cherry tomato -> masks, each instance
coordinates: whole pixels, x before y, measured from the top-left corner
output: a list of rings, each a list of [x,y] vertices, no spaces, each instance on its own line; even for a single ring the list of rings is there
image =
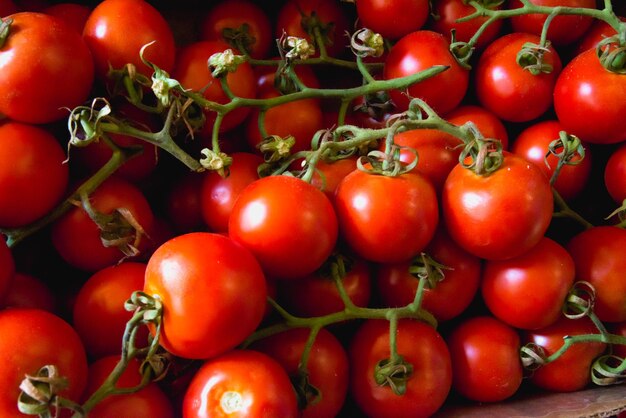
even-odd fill
[[[396,395],[388,385],[378,384],[375,379],[375,370],[378,363],[390,358],[389,323],[384,320],[369,320],[359,327],[350,344],[349,354],[350,362],[350,391],[356,403],[367,416],[400,418],[405,417],[425,417],[433,415],[443,404],[451,388],[452,374],[450,355],[443,338],[430,326],[416,320],[404,319],[398,322],[397,333],[397,351],[404,361],[412,365],[412,370],[406,383],[406,392],[402,395]]]
[[[419,30],[425,24],[429,14],[429,2],[426,0],[420,0],[416,1],[410,0],[393,1],[393,2],[374,0],[359,0],[355,2],[359,22],[362,26],[375,32],[388,39],[395,40],[412,32]]]
[[[259,325],[265,311],[267,290],[264,276],[257,261],[247,249],[225,236],[206,232],[197,232],[177,236],[162,244],[150,258],[147,265],[143,290],[148,294],[160,298],[164,307],[161,332],[159,343],[172,354],[185,358],[204,359],[224,353],[239,344]]]
[[[15,273],[15,263],[11,251],[7,246],[4,239],[0,235],[0,306],[2,306],[13,284]]]
[[[503,122],[492,112],[480,106],[474,105],[462,105],[445,115],[447,121],[455,125],[459,126],[463,125],[467,122],[473,122],[480,133],[486,138],[496,139],[500,141],[504,150],[508,150],[509,140],[507,129]]]
[[[626,198],[626,145],[622,145],[612,152],[604,168],[604,182],[609,194],[616,203],[621,204]]]
[[[600,42],[606,38],[616,35],[615,29],[605,22],[601,20],[594,20],[590,27],[579,40],[575,48],[575,54],[577,55],[589,49],[595,48],[598,44]],[[620,18],[623,22],[626,18],[620,16]]]
[[[446,338],[452,361],[453,388],[461,395],[471,400],[483,402],[497,402],[512,397],[518,390],[523,380],[523,367],[519,356],[520,338],[515,329],[490,316],[479,316],[465,319],[454,328]]]
[[[31,275],[17,272],[14,277],[4,299],[4,303],[0,305],[7,307],[20,308],[35,308],[47,311],[53,313],[57,313],[57,302],[55,293],[41,280]]]
[[[77,3],[61,2],[49,6],[42,10],[43,13],[59,18],[71,26],[82,36],[84,26],[92,10],[89,6]]]
[[[503,162],[499,169],[488,175],[479,175],[459,164],[452,170],[445,183],[442,194],[442,202],[443,216],[451,237],[463,248],[470,253],[488,260],[500,260],[514,257],[522,254],[529,250],[541,240],[551,221],[553,206],[552,192],[548,179],[535,165],[518,156],[505,152]]]
[[[228,232],[233,239],[248,248],[254,254],[269,277],[280,279],[293,279],[303,277],[317,270],[327,259],[335,247],[338,233],[337,218],[329,200],[320,190],[298,178],[283,175],[260,178],[242,190],[232,209]]]
[[[296,396],[287,373],[278,362],[267,355],[253,350],[234,350],[217,357],[207,360],[194,376],[185,395],[183,403],[183,418],[202,418],[235,416],[243,418],[253,418],[263,416],[290,418],[299,416]]]
[[[319,160],[315,167],[315,172],[311,181],[312,184],[324,192],[331,201],[334,201],[335,196],[335,192],[342,179],[354,170],[356,166],[356,157],[347,157],[329,163]]]

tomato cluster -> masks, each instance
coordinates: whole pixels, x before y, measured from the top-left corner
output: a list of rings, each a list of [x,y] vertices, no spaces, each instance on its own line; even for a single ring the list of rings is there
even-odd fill
[[[433,415],[452,402],[498,402],[535,390],[567,392],[625,381],[626,311],[626,135],[626,52],[626,9],[618,2],[586,0],[415,0],[373,1],[301,0],[152,3],[142,0],[106,0],[90,3],[0,0],[0,232],[7,240],[0,240],[0,416],[22,416],[61,412],[61,416],[183,417],[417,417]]]

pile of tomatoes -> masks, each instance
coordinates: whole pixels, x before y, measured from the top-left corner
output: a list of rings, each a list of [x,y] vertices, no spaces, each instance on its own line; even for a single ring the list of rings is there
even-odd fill
[[[430,417],[450,403],[497,403],[533,391],[573,392],[595,385],[621,384],[626,377],[626,133],[626,37],[625,8],[618,2],[587,0],[370,0],[182,1],[175,5],[137,0],[106,0],[89,3],[0,0],[0,234],[0,410],[0,416],[47,415],[103,417]],[[404,80],[434,68],[438,71],[397,89]]]

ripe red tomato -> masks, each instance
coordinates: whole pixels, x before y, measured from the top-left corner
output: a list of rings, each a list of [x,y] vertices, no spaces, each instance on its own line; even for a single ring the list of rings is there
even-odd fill
[[[610,226],[598,226],[586,230],[573,237],[567,245],[568,250],[574,259],[577,279],[587,281],[595,288],[596,296],[594,311],[602,321],[613,322],[626,321],[626,260],[622,256],[626,243],[626,229]]]
[[[0,226],[7,227],[17,227],[26,225],[44,216],[56,205],[60,202],[67,188],[69,172],[68,165],[64,163],[66,157],[63,149],[52,134],[41,128],[21,123],[8,121],[0,125],[0,194]]]
[[[349,378],[348,363],[348,357],[343,347],[337,338],[327,330],[321,329],[317,335],[311,349],[306,366],[308,383],[319,391],[319,397],[313,399],[311,403],[307,404],[302,411],[302,418],[333,418],[337,416],[344,404],[348,389]],[[253,344],[252,349],[263,352],[278,361],[287,372],[293,381],[298,381],[298,370],[303,352],[309,333],[309,329],[301,328],[296,328],[270,336]]]
[[[38,278],[28,274],[17,272],[14,277],[4,299],[4,303],[0,305],[5,307],[22,308],[34,308],[44,310],[53,313],[57,313],[57,296],[48,285]]]
[[[391,79],[407,76],[427,69],[435,65],[443,65],[450,66],[447,70],[433,77],[410,86],[405,92],[397,90],[390,91],[390,95],[399,111],[407,110],[410,98],[421,98],[440,114],[444,114],[457,107],[466,94],[469,81],[469,72],[460,66],[449,50],[449,43],[444,36],[436,32],[425,30],[421,30],[409,34],[399,39],[390,50],[386,58],[383,75],[385,79]]]
[[[605,144],[616,143],[626,140],[626,126],[623,122],[623,116],[626,111],[626,102],[614,98],[626,96],[626,77],[606,70],[600,63],[594,49],[583,52],[577,56],[565,66],[554,87],[554,107],[558,119],[566,131],[589,143]]]
[[[292,279],[304,277],[318,269],[327,259],[335,247],[338,233],[337,218],[329,200],[319,189],[295,177],[281,175],[262,178],[252,183],[242,190],[232,209],[228,232],[233,239],[246,247],[254,254],[269,277],[279,279]]]
[[[384,320],[369,320],[360,326],[350,343],[349,355],[350,361],[350,391],[357,405],[368,416],[397,418],[406,417],[427,417],[435,413],[443,404],[451,388],[452,376],[450,354],[443,339],[437,331],[428,325],[415,320],[403,319],[398,322],[397,333],[397,352],[406,362],[411,364],[413,369],[406,383],[406,393],[397,396],[388,385],[379,385],[375,379],[375,368],[379,362],[390,358],[389,331],[389,322]]]
[[[492,112],[480,106],[474,105],[462,105],[445,115],[447,121],[455,125],[460,126],[468,122],[473,122],[480,132],[485,138],[496,139],[500,141],[504,150],[508,150],[509,140],[507,129],[503,122]]]
[[[614,201],[620,205],[626,198],[626,144],[614,150],[606,163],[604,170],[604,181],[608,192]]]
[[[82,36],[84,26],[92,10],[90,6],[76,3],[66,2],[62,2],[60,3],[52,4],[42,10],[43,13],[59,18],[71,26]]]
[[[522,255],[507,260],[487,261],[485,265],[481,286],[482,296],[487,306],[493,315],[504,322],[514,327],[524,329],[536,329],[545,327],[555,322],[561,316],[566,297],[574,281],[574,261],[568,252],[556,242],[544,236],[538,244]]]
[[[551,221],[553,208],[553,195],[548,179],[535,165],[518,156],[505,152],[502,166],[490,175],[479,175],[459,164],[452,170],[445,183],[442,195],[443,216],[451,237],[463,248],[470,253],[488,260],[500,260],[514,257],[522,254],[529,250],[541,240]]]
[[[143,63],[139,56],[141,48],[151,42],[156,42],[144,51],[144,58],[167,72],[171,72],[174,64],[176,51],[174,37],[172,32],[167,22],[160,12],[149,3],[143,0],[106,0],[99,3],[94,9],[85,23],[83,37],[90,49],[95,63],[96,75],[102,80],[106,80],[110,67],[117,70],[129,63],[134,64],[138,72],[149,77],[152,73],[152,69]]]
[[[518,122],[526,122],[537,118],[544,114],[552,106],[552,91],[562,67],[561,61],[556,50],[550,46],[544,56],[544,62],[552,66],[551,73],[533,74],[518,64],[516,60],[517,55],[525,43],[529,42],[539,44],[540,36],[519,32],[505,35],[495,40],[484,50],[479,59],[474,72],[474,79],[478,100],[483,106],[505,121]]]
[[[575,48],[575,54],[577,55],[589,49],[595,48],[598,44],[600,42],[606,38],[616,35],[615,29],[605,22],[601,20],[594,20],[590,27],[580,39]],[[625,20],[626,18],[620,17],[621,20]]]
[[[16,121],[38,124],[48,123],[59,120],[68,115],[67,108],[73,108],[81,104],[88,98],[94,78],[93,62],[87,45],[76,31],[60,19],[40,13],[30,12],[22,12],[11,15],[12,21],[7,38],[0,52],[0,66],[3,75],[0,82],[0,113]],[[76,65],[59,65],[71,61]]]
[[[206,361],[193,378],[188,388],[183,401],[183,417],[188,418],[202,418],[235,416],[243,418],[253,418],[262,416],[288,418],[299,417],[296,395],[286,372],[277,361],[265,354],[251,350],[234,350]]]
[[[359,24],[391,40],[396,40],[414,31],[420,30],[426,22],[429,15],[429,2],[426,0],[402,0],[393,2],[376,0],[359,0],[355,2]]]
[[[471,400],[483,402],[496,402],[504,400],[514,395],[520,387],[523,377],[523,368],[519,355],[520,339],[515,329],[490,316],[480,316],[465,319],[452,330],[446,339],[452,361],[453,388],[461,395]]]
[[[0,235],[0,306],[4,306],[3,302],[4,302],[13,284],[15,272],[15,263],[11,252],[7,246],[3,237]]]
[[[590,367],[594,359],[604,352],[606,345],[600,342],[582,342],[571,345],[562,356],[558,359],[535,370],[530,378],[532,384],[543,389],[558,392],[572,392],[585,388],[591,381]],[[549,356],[562,347],[565,336],[587,335],[600,333],[594,325],[587,317],[576,319],[568,319],[562,316],[556,323],[541,329],[527,332],[522,338],[524,344],[530,342],[537,344],[545,350],[545,354]]]
[[[62,396],[79,403],[87,380],[87,358],[81,340],[72,327],[58,316],[43,310],[33,309],[12,308],[0,311],[0,360],[4,366],[0,369],[0,415],[4,417],[26,417],[33,416],[20,413],[17,408],[17,401],[20,391],[19,386],[26,374],[36,375],[40,368],[47,365],[57,365],[59,375],[67,379],[67,387],[59,393]]]
[[[350,157],[337,160],[329,163],[319,160],[315,167],[315,172],[310,183],[324,192],[331,201],[334,201],[336,189],[343,178],[356,169],[356,157]]]
[[[367,260],[388,263],[404,261],[412,258],[425,248],[434,235],[439,219],[439,207],[436,192],[431,182],[419,173],[407,173],[394,177],[371,174],[357,169],[344,178],[336,190],[335,205],[342,239],[357,254]]]
[[[206,232],[197,232],[177,236],[162,244],[148,260],[143,291],[161,299],[164,309],[159,343],[167,350],[177,356],[194,359],[204,359],[224,353],[242,342],[259,324],[265,311],[267,290],[264,276],[257,261],[247,249],[225,236]]]

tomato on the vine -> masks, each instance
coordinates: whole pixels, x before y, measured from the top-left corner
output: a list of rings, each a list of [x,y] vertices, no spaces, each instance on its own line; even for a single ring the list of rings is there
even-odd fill
[[[428,0],[403,0],[397,1],[359,0],[355,2],[356,4],[356,10],[360,25],[373,31],[390,40],[395,40],[422,28],[426,22],[429,14],[429,4]]]
[[[604,170],[604,180],[606,188],[609,194],[616,203],[621,204],[626,198],[626,143],[612,152],[606,163]]]

